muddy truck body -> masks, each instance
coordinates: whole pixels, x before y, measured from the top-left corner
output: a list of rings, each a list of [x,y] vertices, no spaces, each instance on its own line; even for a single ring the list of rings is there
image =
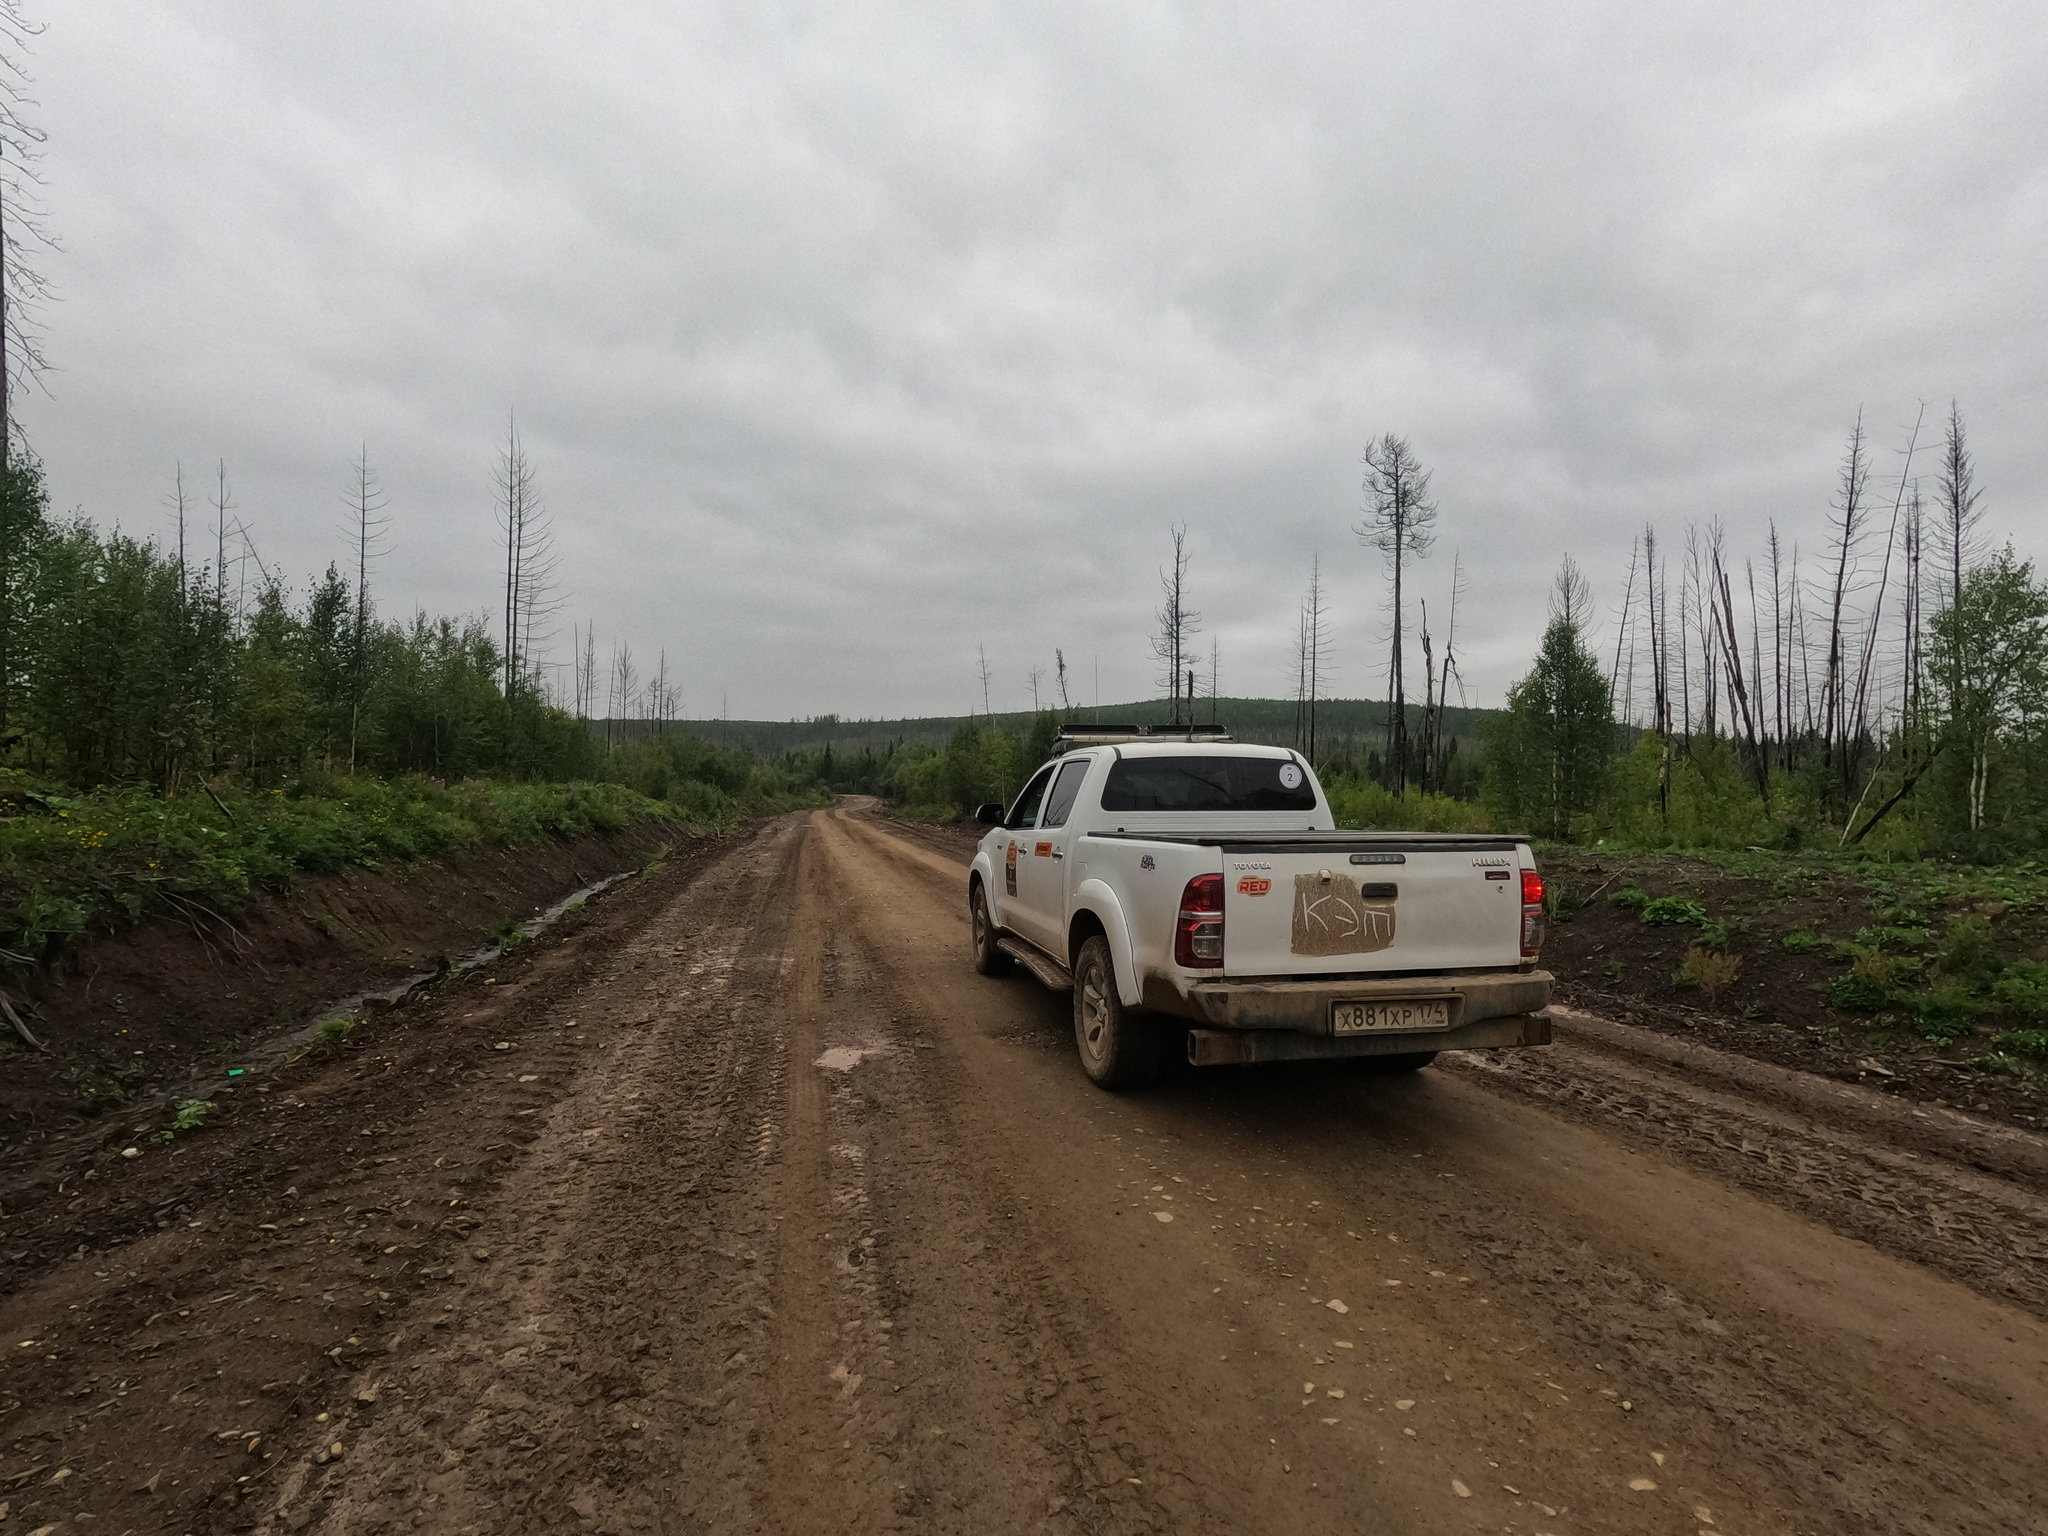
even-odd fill
[[[1316,775],[1296,752],[1191,733],[1164,739],[1135,732],[1079,738],[1034,774],[1013,805],[980,807],[985,826],[967,882],[976,969],[993,976],[1020,967],[1074,998],[1076,1042],[1085,1071],[1104,1088],[1132,1087],[1151,1080],[1175,1051],[1197,1066],[1296,1059],[1357,1059],[1391,1071],[1424,1067],[1442,1050],[1547,1045],[1552,976],[1537,967],[1544,931],[1541,872],[1521,836],[1338,830]]]

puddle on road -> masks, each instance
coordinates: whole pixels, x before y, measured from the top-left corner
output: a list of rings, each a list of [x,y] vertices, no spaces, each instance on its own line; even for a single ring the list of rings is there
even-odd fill
[[[855,1047],[841,1047],[828,1048],[815,1062],[816,1066],[830,1071],[850,1072],[868,1058],[892,1053],[892,1048],[887,1046]]]

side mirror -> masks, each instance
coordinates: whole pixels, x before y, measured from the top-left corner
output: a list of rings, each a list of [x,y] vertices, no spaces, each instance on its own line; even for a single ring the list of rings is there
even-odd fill
[[[984,826],[999,826],[1003,824],[1005,815],[1005,807],[999,803],[985,803],[978,806],[975,813],[976,822]]]

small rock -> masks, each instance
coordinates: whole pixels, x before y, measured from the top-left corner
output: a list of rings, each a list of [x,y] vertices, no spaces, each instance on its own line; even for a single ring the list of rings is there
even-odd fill
[[[344,1450],[343,1443],[337,1440],[328,1447],[327,1452],[330,1459],[339,1460],[343,1455]]]
[[[1350,1309],[1342,1300],[1333,1298],[1324,1304],[1330,1310],[1341,1315],[1347,1315]]]
[[[55,1471],[47,1481],[46,1487],[62,1483],[73,1475],[73,1469],[65,1466]]]
[[[122,1150],[121,1156],[125,1159],[133,1159],[138,1157],[142,1154],[140,1148],[131,1146]]]
[[[1153,1213],[1156,1220],[1162,1223],[1171,1223],[1174,1219],[1173,1213],[1162,1211],[1156,1211]]]
[[[1651,1455],[1653,1461],[1660,1467],[1665,1463],[1665,1455],[1661,1452],[1652,1452]]]
[[[1305,1382],[1302,1389],[1303,1396],[1312,1394],[1315,1389],[1315,1384],[1312,1382]]]
[[[1710,1508],[1703,1504],[1695,1505],[1692,1513],[1695,1520],[1704,1525],[1713,1525],[1715,1521]]]
[[[518,1082],[522,1083],[531,1083],[539,1080],[538,1074],[525,1074],[518,1077]]]
[[[472,1251],[471,1256],[475,1262],[487,1262],[491,1256],[491,1251],[486,1248],[480,1248]]]
[[[379,1395],[379,1384],[371,1383],[359,1389],[355,1394],[355,1401],[360,1404],[367,1405],[372,1405],[377,1402]]]
[[[1397,1409],[1404,1412],[1412,1409],[1415,1405],[1415,1400],[1405,1400],[1397,1400],[1394,1405]]]
[[[502,1041],[496,1043],[492,1048],[499,1051],[504,1051],[512,1048],[510,1041]]]
[[[1451,1489],[1458,1498],[1472,1498],[1472,1492],[1468,1486],[1456,1479],[1451,1479],[1450,1484]]]
[[[1339,1388],[1332,1388],[1327,1390],[1326,1397],[1333,1399],[1344,1399],[1346,1395],[1345,1389]]]
[[[1629,1490],[1641,1492],[1655,1491],[1658,1485],[1652,1480],[1646,1477],[1637,1477],[1628,1481]]]

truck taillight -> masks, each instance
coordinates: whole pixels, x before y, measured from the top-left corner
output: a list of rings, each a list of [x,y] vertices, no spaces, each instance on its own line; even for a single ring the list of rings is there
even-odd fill
[[[1183,892],[1175,930],[1174,955],[1175,963],[1185,968],[1220,968],[1223,962],[1223,880],[1220,874],[1211,873],[1198,876],[1188,882]]]
[[[1546,935],[1546,927],[1543,904],[1544,884],[1540,872],[1532,869],[1524,869],[1520,872],[1523,902],[1520,951],[1524,961],[1533,961],[1538,957]]]

